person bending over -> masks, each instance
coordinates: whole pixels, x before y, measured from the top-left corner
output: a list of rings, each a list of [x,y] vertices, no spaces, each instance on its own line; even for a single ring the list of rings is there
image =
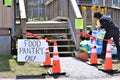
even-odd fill
[[[102,26],[96,27],[99,29],[105,29],[106,33],[105,34],[104,39],[108,39],[106,40],[113,38],[115,44],[117,49],[117,57],[119,61],[120,59],[120,51],[119,38],[119,29],[116,25],[112,20],[111,17],[103,15],[101,12],[95,12],[94,15],[94,17],[96,21],[99,20],[99,21],[101,25]],[[105,41],[103,40],[102,48],[101,55],[103,56],[100,56],[104,59],[105,59],[106,51],[107,41]]]

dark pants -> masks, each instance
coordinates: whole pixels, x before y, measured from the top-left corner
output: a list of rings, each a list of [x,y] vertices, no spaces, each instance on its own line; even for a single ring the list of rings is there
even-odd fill
[[[119,38],[119,29],[117,28],[113,28],[115,29],[112,29],[108,31],[106,31],[106,33],[104,37],[104,39],[108,39],[107,40],[112,38],[112,36],[117,49],[117,55],[119,56],[117,56],[120,61],[120,51]],[[103,41],[102,50],[102,58],[105,58],[106,53],[107,41]]]

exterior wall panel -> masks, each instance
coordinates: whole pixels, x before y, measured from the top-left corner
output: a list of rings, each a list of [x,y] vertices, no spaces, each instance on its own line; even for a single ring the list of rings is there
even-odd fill
[[[0,0],[0,28],[11,28],[11,7],[7,7],[3,5],[3,0]]]
[[[12,23],[11,18],[11,7],[8,7],[7,10],[7,19],[6,17],[7,21],[6,28],[11,28]]]
[[[2,13],[3,15],[2,11],[3,9],[2,6],[3,8],[2,4],[3,4],[1,0],[0,2],[0,27],[2,27]]]
[[[11,37],[9,36],[0,36],[0,55],[4,55],[2,54],[7,55],[11,55]]]
[[[3,6],[3,8],[2,13],[3,11],[2,15],[3,13],[2,18],[3,23],[1,24],[4,25],[0,28],[4,28],[8,26],[6,25],[7,21],[7,7]]]
[[[11,53],[11,38],[9,30],[10,27],[11,29],[11,21],[12,23],[11,18],[11,7],[7,7],[3,5],[3,0],[0,0],[0,56],[1,54],[4,55],[2,54],[7,55],[5,54],[10,55]]]

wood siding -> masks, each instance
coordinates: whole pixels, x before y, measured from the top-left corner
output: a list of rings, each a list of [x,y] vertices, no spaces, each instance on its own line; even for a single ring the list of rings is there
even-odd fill
[[[0,36],[0,55],[11,55],[11,36]]]
[[[0,28],[11,28],[12,23],[11,25],[12,22],[11,21],[11,7],[7,7],[3,5],[3,0],[0,0]]]

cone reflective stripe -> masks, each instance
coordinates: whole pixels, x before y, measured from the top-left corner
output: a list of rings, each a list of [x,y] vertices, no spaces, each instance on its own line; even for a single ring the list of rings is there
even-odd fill
[[[96,41],[97,40],[93,39],[92,47],[93,49],[96,45]]]
[[[55,60],[59,60],[59,56],[57,54],[56,56],[54,55],[53,59]]]
[[[111,40],[108,40],[107,48],[106,52],[106,56],[104,65],[104,69],[107,70],[112,70],[112,57],[111,44]]]
[[[53,49],[54,53],[58,53],[57,43],[55,41],[54,44],[54,51]]]
[[[111,51],[112,47],[111,49],[111,44],[108,43],[107,46],[107,51]]]
[[[112,56],[112,55],[108,53],[112,53],[110,52],[112,51],[108,52],[107,51],[106,56],[107,58],[111,58]]]
[[[96,48],[92,48],[92,52],[91,50],[92,53],[96,53]]]

